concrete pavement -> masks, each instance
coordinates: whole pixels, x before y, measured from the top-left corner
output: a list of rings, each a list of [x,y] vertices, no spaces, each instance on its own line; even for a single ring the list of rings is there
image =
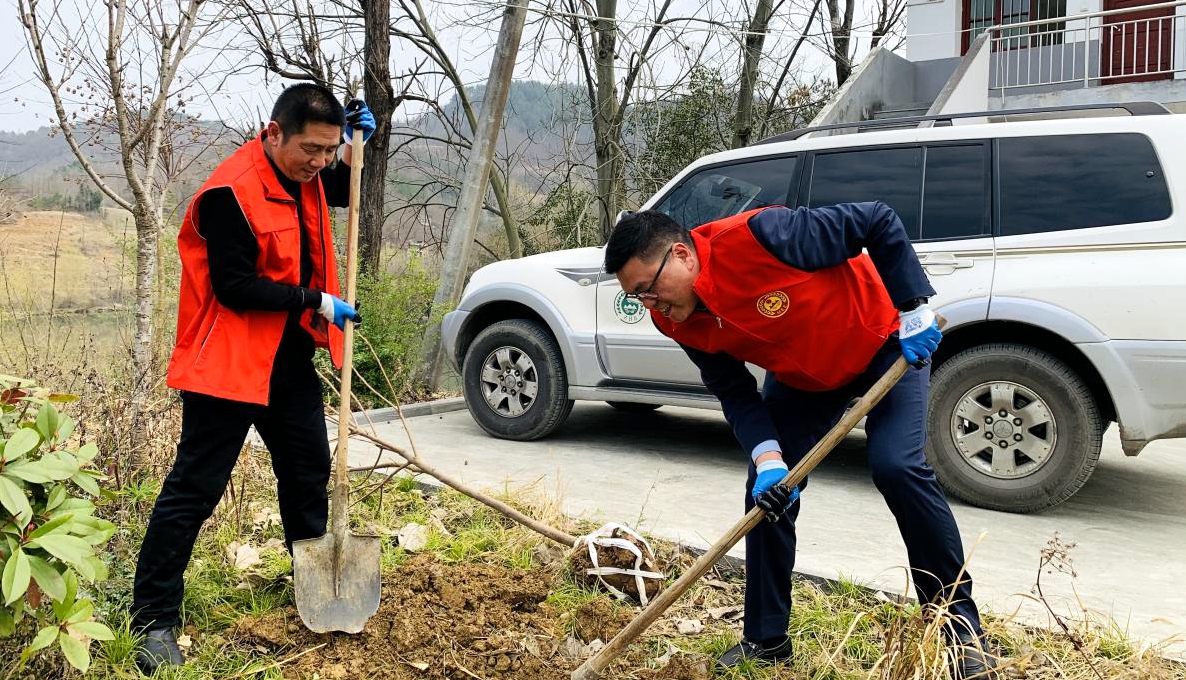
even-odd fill
[[[1084,489],[1068,502],[1037,515],[1019,515],[983,510],[953,501],[974,581],[974,594],[981,609],[1000,614],[1014,613],[1027,623],[1053,625],[1032,594],[1042,549],[1057,532],[1064,543],[1075,543],[1070,555],[1077,575],[1043,574],[1041,586],[1057,612],[1082,619],[1084,610],[1112,618],[1132,639],[1165,644],[1169,655],[1186,657],[1186,440],[1157,441],[1137,458],[1123,457],[1114,429],[1107,434],[1100,465]],[[499,489],[531,485],[560,498],[567,514],[623,523],[701,548],[715,542],[741,515],[747,461],[719,412],[669,407],[647,414],[623,414],[604,404],[579,402],[567,423],[553,437],[537,442],[511,442],[486,436],[465,410],[446,411],[438,404],[407,420],[419,452],[432,464],[480,488]],[[860,432],[850,437],[813,473],[800,517],[797,571],[830,579],[840,577],[892,592],[907,592],[905,551],[892,517],[868,477]],[[378,436],[397,444],[408,444],[398,419],[377,424]],[[375,461],[375,449],[351,441],[351,465],[364,465]],[[730,554],[744,555],[740,544]]]

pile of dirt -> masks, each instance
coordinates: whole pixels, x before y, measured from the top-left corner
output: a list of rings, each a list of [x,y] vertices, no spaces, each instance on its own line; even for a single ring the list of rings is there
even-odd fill
[[[230,636],[238,643],[259,647],[285,660],[281,668],[285,678],[365,678],[379,680],[419,680],[472,677],[526,680],[566,680],[582,660],[566,651],[558,614],[543,602],[558,584],[553,576],[488,564],[444,564],[430,555],[414,557],[385,576],[380,607],[360,634],[316,634],[303,627],[294,606],[239,622]],[[577,611],[574,628],[583,638],[607,640],[631,619],[630,612],[600,600]],[[670,663],[672,674],[654,670],[645,677],[690,680],[708,675],[688,675],[686,664]]]

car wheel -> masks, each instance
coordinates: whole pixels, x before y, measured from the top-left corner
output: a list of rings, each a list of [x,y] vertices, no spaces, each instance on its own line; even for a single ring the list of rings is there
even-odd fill
[[[520,319],[497,322],[481,331],[467,349],[463,364],[463,393],[468,409],[476,421],[485,431],[499,438],[527,441],[545,437],[561,426],[573,408],[573,401],[568,398],[568,387],[563,360],[558,346],[549,333],[536,322]]]
[[[933,374],[928,421],[927,457],[945,491],[976,506],[1012,512],[1030,512],[1057,505],[1074,495],[1085,483],[1098,462],[1105,424],[1086,384],[1071,368],[1050,354],[1028,346],[1012,344],[989,344],[965,350],[943,362]]]
[[[635,402],[607,401],[606,403],[617,410],[628,413],[644,413],[653,411],[660,408],[660,404],[641,403]]]

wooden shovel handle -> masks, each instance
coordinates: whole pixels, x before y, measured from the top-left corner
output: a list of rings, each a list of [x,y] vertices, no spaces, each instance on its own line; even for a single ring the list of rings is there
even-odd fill
[[[743,537],[765,518],[765,511],[755,506],[721,538],[713,545],[673,584],[662,593],[604,647],[571,674],[572,680],[590,680],[600,677],[600,673],[658,618]],[[784,478],[780,485],[791,487],[799,484],[847,435],[890,390],[908,370],[908,363],[900,356],[879,380],[862,396]],[[939,326],[945,325],[945,320],[939,317]]]
[[[334,484],[331,513],[331,527],[334,534],[339,537],[345,536],[347,530],[348,508],[348,447],[351,404],[353,321],[348,319],[343,328],[344,344],[341,370],[339,400],[338,435],[335,457]],[[355,304],[359,221],[359,209],[362,171],[364,163],[364,146],[362,129],[353,129],[346,250],[346,282],[344,300],[351,305]]]

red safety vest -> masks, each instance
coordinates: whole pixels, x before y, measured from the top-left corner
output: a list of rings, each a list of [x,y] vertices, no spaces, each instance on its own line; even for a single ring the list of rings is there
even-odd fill
[[[722,352],[771,371],[780,382],[803,391],[825,391],[842,387],[863,372],[877,351],[898,327],[898,314],[870,258],[864,253],[839,265],[811,272],[796,269],[778,260],[755,239],[747,222],[759,209],[706,224],[691,231],[701,270],[693,284],[696,294],[709,312],[695,312],[684,322],[676,324],[652,309],[652,319],[663,333],[685,345],[710,353]]]
[[[288,311],[232,310],[219,303],[212,288],[205,240],[199,235],[197,205],[206,190],[230,187],[259,244],[255,272],[262,278],[289,285],[300,285],[300,228],[306,230],[313,267],[309,287],[339,296],[339,284],[333,246],[331,222],[319,176],[301,191],[304,225],[299,222],[296,202],[282,186],[264,151],[262,136],[244,145],[218,166],[190,202],[177,240],[182,269],[175,345],[168,368],[167,383],[170,387],[242,402],[268,404],[272,366],[286,323]],[[311,334],[317,347],[329,347],[334,366],[340,366],[343,347],[343,334],[312,309],[302,313],[301,325]]]

